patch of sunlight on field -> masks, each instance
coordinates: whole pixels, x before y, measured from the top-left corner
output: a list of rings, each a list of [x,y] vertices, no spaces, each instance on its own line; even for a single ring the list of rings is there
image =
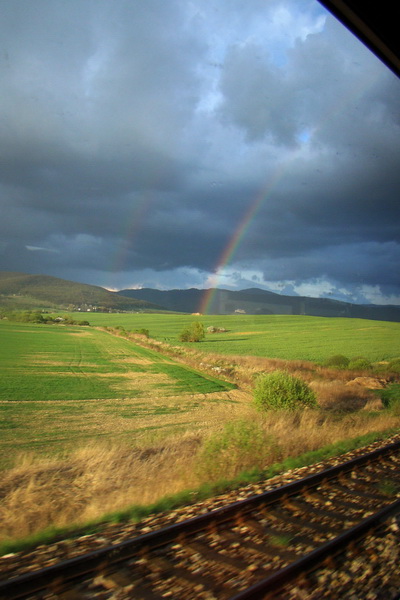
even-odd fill
[[[198,429],[207,430],[250,404],[248,396],[237,390],[226,392],[218,392],[207,394],[182,395],[166,397],[162,394],[141,400],[126,399],[73,401],[65,402],[26,402],[0,403],[1,459],[0,468],[9,467],[19,453],[30,451],[42,455],[62,453],[86,444],[91,440],[108,440],[123,442],[133,446],[139,445],[153,433],[153,438]]]
[[[22,451],[32,451],[42,454],[60,452],[91,439],[122,439],[132,445],[148,431],[166,430],[171,433],[192,428],[200,412],[200,420],[206,420],[207,411],[214,412],[218,402],[231,404],[232,385],[202,374],[162,356],[158,353],[137,346],[131,342],[94,329],[84,330],[85,335],[70,335],[80,332],[70,327],[0,323],[3,344],[0,348],[0,371],[2,382],[0,393],[0,467],[11,465],[16,454]]]
[[[201,392],[205,393],[229,389],[223,383],[187,368],[168,359],[153,351],[139,347],[131,342],[94,329],[85,331],[85,336],[71,336],[75,328],[41,325],[0,324],[3,342],[0,350],[0,360],[2,381],[0,400],[13,401],[36,401],[106,399],[114,398],[135,397],[152,394],[159,385],[167,395],[181,393],[185,385],[193,393]]]

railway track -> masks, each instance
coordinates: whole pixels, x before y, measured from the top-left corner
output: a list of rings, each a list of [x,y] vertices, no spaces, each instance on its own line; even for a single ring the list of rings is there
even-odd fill
[[[0,582],[0,599],[11,600],[30,598],[73,600],[95,598],[133,598],[139,600],[157,600],[163,598],[240,600],[270,598],[292,598],[289,590],[295,586],[310,586],[321,568],[337,565],[362,549],[364,539],[373,532],[379,536],[390,530],[398,531],[397,520],[400,514],[400,466],[399,461],[400,441],[375,451],[270,491],[228,505],[210,512],[102,549],[29,573]]]

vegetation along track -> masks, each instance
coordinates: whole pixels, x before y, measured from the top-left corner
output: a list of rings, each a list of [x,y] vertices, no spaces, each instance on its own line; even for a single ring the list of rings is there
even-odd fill
[[[225,506],[210,512],[105,548],[0,583],[0,598],[9,600],[23,598],[103,598],[116,597],[148,600],[161,598],[222,599],[292,598],[289,587],[308,585],[321,566],[348,560],[348,555],[357,552],[365,537],[373,531],[384,535],[388,521],[395,523],[394,531],[400,530],[396,521],[400,512],[400,501],[394,492],[400,485],[399,441],[346,462],[275,489]]]

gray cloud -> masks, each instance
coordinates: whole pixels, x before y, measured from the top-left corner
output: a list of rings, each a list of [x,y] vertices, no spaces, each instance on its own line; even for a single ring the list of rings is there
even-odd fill
[[[310,281],[317,293],[325,288],[342,298],[348,293],[367,301],[358,286],[375,286],[392,298],[400,297],[400,286],[396,266],[399,256],[398,204],[400,175],[397,163],[400,149],[399,81],[372,55],[315,2],[287,0],[232,2],[191,2],[151,0],[142,4],[100,0],[54,0],[0,0],[2,11],[0,61],[2,92],[0,100],[0,237],[0,269],[47,273],[100,285],[182,287],[207,285],[231,242],[230,260],[220,272],[220,283],[234,287],[279,285],[292,290]]]

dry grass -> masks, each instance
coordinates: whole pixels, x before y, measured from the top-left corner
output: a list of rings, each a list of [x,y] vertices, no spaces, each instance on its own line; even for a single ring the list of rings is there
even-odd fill
[[[350,412],[364,408],[369,401],[378,400],[374,410],[378,410],[382,408],[382,404],[375,394],[365,387],[355,384],[348,383],[338,380],[318,380],[310,382],[310,386],[316,394],[320,407],[324,409],[339,411]]]
[[[211,435],[219,437],[228,418],[218,410],[212,423],[199,424],[198,431],[165,440],[157,445],[133,449],[122,445],[88,445],[59,460],[44,460],[25,455],[21,456],[16,466],[4,474],[0,489],[0,540],[25,537],[51,525],[63,526],[99,518],[105,513],[119,510],[135,504],[152,504],[163,497],[220,477],[232,477],[245,468],[252,466],[266,467],[274,462],[339,441],[376,431],[382,431],[399,425],[400,418],[383,411],[373,419],[368,419],[360,412],[339,418],[331,412],[307,411],[300,414],[273,413],[263,417],[247,404],[239,404],[231,418],[256,425],[271,442],[256,453],[251,449],[240,453],[238,460],[227,465],[221,456],[214,457],[214,469],[199,468],[204,458],[204,447]]]
[[[362,414],[355,413],[339,418],[335,415],[310,410],[297,414],[284,415],[275,413],[271,415],[265,423],[269,433],[278,440],[278,445],[280,450],[279,459],[283,460],[289,457],[298,455],[305,452],[317,450],[324,446],[363,435],[367,433],[382,431],[399,425],[399,419],[383,412],[374,419],[366,420]]]
[[[257,467],[263,469],[292,457],[296,457],[304,453],[318,450],[323,447],[367,434],[379,432],[398,427],[400,423],[400,417],[382,410],[371,420],[364,411],[354,412],[340,416],[336,413],[316,410],[307,410],[297,413],[271,412],[261,418],[259,412],[246,422],[239,422],[236,431],[232,435],[231,443],[222,447],[218,442],[226,436],[226,429],[223,425],[207,439],[212,442],[204,445],[200,453],[201,460],[198,469],[202,477],[214,480],[221,478],[235,478],[241,471]]]
[[[339,381],[348,382],[359,376],[371,375],[370,372],[361,370],[355,371],[344,369],[343,370],[325,367],[312,362],[301,360],[291,360],[275,359],[244,355],[225,355],[209,352],[205,353],[196,348],[185,347],[184,351],[179,347],[151,339],[141,339],[132,333],[129,337],[138,344],[174,357],[187,365],[207,371],[216,375],[221,375],[241,386],[252,386],[258,374],[271,372],[277,370],[284,370],[309,382],[318,379],[328,381]],[[375,376],[384,383],[396,379],[393,374],[381,374]]]
[[[191,486],[194,482],[187,465],[192,462],[199,442],[198,438],[194,435],[156,448],[133,450],[123,446],[90,445],[77,450],[66,459],[57,461],[27,460],[5,474],[0,490],[0,539],[24,537],[51,525],[60,526],[86,521],[133,504],[148,504],[167,494],[174,493]]]

